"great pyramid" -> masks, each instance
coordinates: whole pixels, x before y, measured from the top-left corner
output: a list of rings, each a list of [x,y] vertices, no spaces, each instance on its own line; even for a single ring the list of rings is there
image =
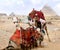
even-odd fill
[[[55,18],[55,19],[59,18],[57,14],[49,5],[45,5],[41,10],[44,14],[44,17],[45,15],[46,19],[50,19]]]

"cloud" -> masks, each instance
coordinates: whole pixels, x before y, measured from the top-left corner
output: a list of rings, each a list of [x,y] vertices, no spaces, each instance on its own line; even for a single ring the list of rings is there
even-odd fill
[[[16,4],[17,3],[19,6],[21,4],[24,8],[25,6],[23,0],[17,0]]]
[[[59,16],[60,14],[60,3],[59,3],[55,6],[55,10]]]
[[[36,8],[34,9],[39,10],[46,4],[50,5],[57,13],[60,13],[60,1],[59,3],[60,0],[0,0],[0,12],[8,12],[6,13],[14,12],[18,13],[25,14],[29,13],[30,10],[32,10],[32,8]]]
[[[56,5],[56,8],[60,8],[60,3]]]
[[[60,1],[60,0],[53,0],[51,1],[58,2]]]
[[[0,4],[6,6],[10,5],[14,3],[12,0],[11,1],[9,0],[0,0]]]
[[[16,12],[15,11],[18,13],[21,13],[21,10],[23,13],[23,9],[25,6],[24,1],[22,0],[0,0],[0,12],[4,13],[4,12],[8,14],[12,12]]]
[[[33,5],[40,4],[42,0],[30,0]]]
[[[24,4],[23,0],[0,0],[0,5],[4,6],[8,6],[17,5],[15,4],[20,5],[24,6]]]

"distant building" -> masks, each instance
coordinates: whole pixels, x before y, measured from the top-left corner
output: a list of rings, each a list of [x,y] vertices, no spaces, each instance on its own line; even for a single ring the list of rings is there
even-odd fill
[[[59,16],[57,14],[49,5],[45,5],[41,10],[44,14],[45,18],[49,20],[50,19],[59,19]]]
[[[15,16],[15,13],[13,12],[8,16]]]
[[[0,13],[0,16],[7,16],[7,14],[5,13]]]

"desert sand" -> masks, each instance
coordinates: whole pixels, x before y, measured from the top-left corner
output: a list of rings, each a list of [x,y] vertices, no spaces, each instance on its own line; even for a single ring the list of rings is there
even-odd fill
[[[44,47],[43,48],[39,47],[31,50],[60,50],[60,20],[54,20],[50,22],[52,22],[52,24],[47,24],[47,28],[48,28],[49,35],[51,42],[48,41],[48,38],[46,34],[45,37],[45,38],[43,42],[44,42]],[[13,34],[16,29],[15,25],[13,24],[12,19],[9,19],[5,20],[5,19],[2,21],[1,19],[0,24],[0,50],[8,46],[8,43],[10,38]],[[6,22],[3,22],[4,20]]]

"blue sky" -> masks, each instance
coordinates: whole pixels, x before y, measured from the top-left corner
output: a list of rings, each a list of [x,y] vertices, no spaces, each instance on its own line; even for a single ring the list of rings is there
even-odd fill
[[[38,10],[42,9],[44,5],[48,4],[50,7],[56,11],[56,13],[60,15],[60,0],[0,0],[0,13],[4,13],[11,14],[9,13],[14,12],[15,14],[19,14],[23,15],[21,14],[28,15],[28,14],[34,7],[37,11]]]

